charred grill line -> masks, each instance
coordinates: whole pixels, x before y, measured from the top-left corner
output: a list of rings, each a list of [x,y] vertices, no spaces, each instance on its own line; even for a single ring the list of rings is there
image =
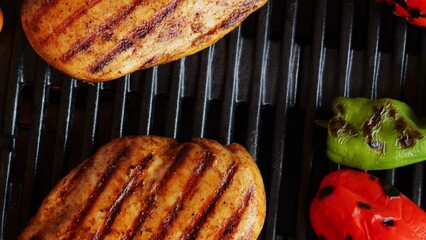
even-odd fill
[[[184,240],[188,240],[195,239],[199,231],[210,215],[215,207],[218,201],[223,194],[228,188],[238,169],[238,165],[234,162],[227,170],[223,176],[221,181],[218,187],[210,198],[210,201],[201,208],[199,212],[203,213],[195,220],[192,224],[183,231],[183,235],[181,239]]]
[[[222,23],[218,29],[219,30],[223,30],[235,25],[235,23],[243,19],[247,12],[253,11],[254,8],[255,10],[256,5],[252,3],[256,2],[252,0],[247,0],[241,8],[234,11],[232,13],[230,17],[224,21]]]
[[[116,56],[121,53],[132,47],[136,42],[142,39],[167,17],[175,11],[180,3],[184,0],[175,0],[168,4],[155,14],[151,19],[140,26],[136,27],[128,36],[123,39],[114,47],[106,54],[101,57],[91,64],[88,70],[92,73],[96,73],[100,71],[112,61],[113,61]]]
[[[104,32],[109,30],[119,23],[132,13],[136,8],[144,2],[144,0],[136,0],[133,4],[129,6],[123,7],[119,14],[106,21],[102,26],[98,27],[95,31],[84,38],[80,40],[76,43],[60,58],[62,62],[66,62],[71,60],[75,55],[82,51],[87,50],[100,35]]]
[[[217,26],[206,33],[198,37],[193,41],[193,45],[198,45],[203,42],[209,40],[210,36],[213,35],[218,32],[226,29],[233,26],[237,22],[243,19],[246,13],[253,10],[251,9],[254,8],[254,7],[252,3],[254,1],[250,0],[252,1],[248,1],[240,8],[235,10],[231,13],[230,17],[224,20],[218,25]]]
[[[165,239],[164,238],[171,226],[175,219],[177,218],[178,214],[182,209],[183,205],[190,194],[194,189],[197,184],[199,184],[200,180],[204,174],[208,167],[210,167],[214,161],[215,157],[212,152],[209,151],[204,154],[200,164],[196,168],[195,172],[191,175],[189,180],[186,185],[182,195],[180,199],[176,202],[169,212],[165,219],[161,223],[156,235],[155,235],[150,239],[155,240]]]
[[[94,156],[83,163],[83,165],[79,168],[77,172],[72,178],[67,185],[63,187],[59,194],[59,197],[63,200],[67,197],[73,188],[74,188],[75,184],[86,171],[88,168],[93,166]]]
[[[156,196],[159,191],[168,181],[172,175],[183,161],[186,156],[190,150],[191,145],[186,144],[182,148],[177,155],[176,159],[167,171],[167,172],[157,188],[153,192],[146,200],[147,203],[145,208],[140,212],[138,216],[133,223],[130,229],[128,229],[123,240],[129,240],[134,238],[137,231],[144,222],[146,218],[148,213],[153,210],[155,200]]]
[[[232,236],[233,233],[238,226],[242,218],[242,217],[246,211],[250,201],[254,194],[254,190],[252,186],[251,188],[249,188],[245,195],[244,200],[244,201],[240,207],[233,215],[230,219],[226,226],[220,239],[223,240],[227,239]]]
[[[51,0],[49,1],[44,1],[44,4],[38,9],[36,14],[35,14],[33,19],[32,21],[34,26],[38,24],[35,23],[38,23],[43,15],[51,8],[55,6],[59,1],[57,0]]]
[[[92,1],[85,5],[81,7],[70,16],[65,19],[59,26],[55,27],[53,31],[49,35],[45,37],[45,39],[41,41],[41,44],[44,45],[54,36],[57,36],[64,32],[68,27],[83,15],[90,9],[102,1],[103,0],[92,0]]]
[[[156,191],[148,197],[146,206],[140,213],[133,223],[131,228],[127,231],[123,239],[124,240],[129,240],[133,239],[136,233],[136,232],[146,219],[148,213],[153,207],[154,202],[157,191]]]
[[[153,160],[153,155],[149,155],[142,160],[136,168],[136,173],[134,173],[130,180],[122,191],[109,210],[108,214],[103,226],[98,231],[93,238],[95,240],[102,239],[108,234],[112,224],[114,221],[122,205],[125,200],[129,195],[128,195],[132,188],[135,186],[135,182]],[[130,170],[130,172],[132,171],[134,170]]]
[[[128,147],[123,147],[117,155],[112,163],[110,164],[98,183],[94,190],[90,195],[86,203],[86,204],[76,217],[72,221],[66,232],[66,236],[68,236],[63,239],[74,239],[75,232],[78,226],[84,219],[87,215],[90,210],[103,190],[113,174],[114,173],[119,162],[122,157],[125,156],[128,151]]]
[[[59,193],[58,196],[61,200],[62,202],[72,191],[76,183],[87,170],[88,168],[93,166],[93,162],[96,156],[93,156],[81,164],[83,164],[77,171],[67,185],[63,186],[63,187]],[[38,235],[38,234],[42,233],[46,231],[46,226],[38,231],[32,238],[37,239]]]

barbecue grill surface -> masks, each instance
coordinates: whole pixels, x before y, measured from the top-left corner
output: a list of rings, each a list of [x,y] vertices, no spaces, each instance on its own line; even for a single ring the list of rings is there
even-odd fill
[[[4,28],[0,36],[0,239],[15,239],[30,217],[34,215],[42,200],[61,177],[111,139],[126,135],[156,135],[172,137],[185,141],[197,136],[215,139],[224,144],[238,142],[244,145],[256,159],[263,176],[267,191],[268,213],[261,239],[316,239],[309,222],[308,209],[320,181],[328,172],[340,168],[328,161],[325,155],[326,143],[326,130],[315,125],[313,120],[330,118],[330,102],[335,96],[366,97],[372,98],[389,97],[404,100],[421,116],[426,116],[426,38],[426,30],[410,25],[392,15],[390,9],[371,0],[331,0],[321,1],[299,0],[270,0],[268,4],[249,18],[237,29],[216,44],[199,53],[175,62],[135,73],[114,81],[92,85],[71,79],[49,66],[36,55],[23,34],[19,16],[21,0],[0,2],[6,17]],[[424,163],[393,170],[373,172],[378,176],[386,178],[424,209],[425,205],[424,186]]]

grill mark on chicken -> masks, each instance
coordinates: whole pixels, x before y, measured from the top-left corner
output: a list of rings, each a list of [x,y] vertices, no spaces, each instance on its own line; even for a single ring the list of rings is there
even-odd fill
[[[235,25],[236,23],[237,22],[241,20],[248,15],[247,14],[247,13],[253,10],[255,5],[254,4],[253,5],[254,1],[246,1],[242,8],[235,10],[231,13],[230,17],[225,20],[219,25],[218,30],[219,31],[227,29],[230,27]]]
[[[247,191],[244,197],[244,200],[242,204],[239,208],[232,216],[224,229],[222,236],[218,239],[222,240],[225,240],[232,236],[235,230],[238,226],[241,220],[249,205],[249,203],[252,198],[254,194],[254,188],[250,187]]]
[[[93,166],[94,157],[91,157],[91,158],[84,162],[82,165],[66,186],[63,187],[59,193],[59,198],[62,200],[64,200],[70,193],[76,184],[76,183],[87,170],[89,168]]]
[[[153,159],[153,155],[149,155],[143,159],[135,169],[135,170],[131,169],[129,172],[129,176],[133,170],[137,172],[133,174],[130,180],[122,191],[109,210],[105,221],[103,225],[93,237],[94,240],[102,239],[109,233],[111,226],[115,219],[123,203],[137,183],[135,183],[149,165]]]
[[[121,149],[113,161],[108,167],[101,178],[94,190],[90,195],[86,202],[85,206],[82,209],[72,221],[66,232],[66,237],[63,239],[74,239],[75,232],[77,228],[82,222],[104,189],[111,177],[115,171],[122,157],[123,157],[127,154],[129,150],[127,146]]]
[[[79,167],[77,171],[72,177],[68,184],[62,187],[62,188],[58,194],[58,198],[63,202],[69,195],[75,187],[83,175],[85,173],[93,166],[93,162],[95,158],[96,157],[92,157],[82,163],[81,167]],[[35,239],[39,239],[37,235],[43,235],[44,231],[45,233],[48,226],[42,227],[44,228],[39,229],[37,233],[32,237]]]
[[[127,230],[123,240],[128,240],[133,239],[136,233],[144,222],[146,218],[148,213],[152,211],[154,207],[154,203],[158,192],[169,180],[172,175],[183,161],[192,147],[191,145],[185,144],[178,153],[176,158],[172,165],[170,166],[165,175],[159,184],[147,198],[144,202],[147,202],[145,208],[140,212],[135,220],[132,224],[130,229]]]
[[[212,212],[216,205],[218,201],[223,194],[228,188],[238,170],[238,166],[235,161],[227,170],[223,176],[221,181],[219,185],[215,190],[212,196],[209,197],[210,201],[208,202],[199,210],[202,214],[196,219],[183,231],[183,235],[181,240],[189,240],[196,239],[197,234]]]
[[[243,20],[247,16],[249,12],[253,11],[256,7],[257,6],[253,3],[256,1],[252,0],[249,0],[245,2],[243,6],[233,11],[229,17],[221,22],[221,23],[206,33],[198,37],[194,40],[192,44],[194,45],[198,45],[209,40],[211,35],[217,34],[216,33],[227,29],[233,26],[238,22]]]
[[[154,202],[155,198],[154,198],[157,191],[157,188],[146,200],[147,203],[145,208],[141,211],[133,223],[130,229],[127,230],[124,237],[123,236],[123,240],[129,240],[133,239],[135,235],[137,230],[138,230],[145,220],[147,216],[147,215],[151,210],[153,207]]]
[[[155,57],[152,57],[149,59],[144,63],[142,65],[140,68],[141,69],[145,69],[151,66],[157,62],[158,61],[158,57],[157,56],[153,56]]]
[[[100,71],[111,62],[112,62],[117,55],[127,50],[133,46],[136,42],[142,39],[154,29],[159,24],[176,10],[179,5],[184,0],[175,0],[166,5],[153,16],[150,20],[135,28],[128,36],[121,40],[107,53],[92,63],[88,70],[92,73],[96,73]]]
[[[202,158],[199,164],[191,175],[187,183],[184,188],[182,195],[174,204],[169,212],[166,216],[162,221],[156,234],[150,238],[153,240],[158,240],[163,239],[168,232],[172,224],[177,217],[180,211],[181,211],[186,200],[189,197],[190,193],[194,191],[194,187],[199,183],[206,170],[214,163],[215,156],[212,152],[208,150],[208,151],[204,153]]]
[[[102,1],[103,0],[93,0],[78,9],[72,14],[68,17],[60,24],[56,27],[54,28],[53,32],[52,32],[45,37],[41,42],[42,45],[46,44],[52,37],[57,36],[64,32],[69,26],[82,16],[87,13],[87,11]]]
[[[49,9],[53,8],[59,1],[57,0],[45,0],[47,1],[43,1],[43,2],[39,9],[37,9],[31,22],[31,26],[32,26],[34,30],[38,31],[38,27],[36,27],[42,17],[47,13]]]
[[[107,20],[106,20],[104,24],[100,26],[93,32],[89,34],[84,38],[79,40],[73,45],[70,48],[66,53],[61,56],[60,60],[64,63],[69,61],[77,54],[82,51],[87,50],[102,33],[111,29],[116,25],[125,19],[139,6],[144,3],[144,0],[136,0],[133,4],[122,8],[118,14]]]

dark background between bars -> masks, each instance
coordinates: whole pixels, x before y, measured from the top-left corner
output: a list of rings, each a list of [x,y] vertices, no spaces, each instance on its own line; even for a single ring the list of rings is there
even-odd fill
[[[55,183],[71,169],[112,138],[125,135],[150,134],[173,137],[183,141],[195,136],[217,139],[222,143],[239,142],[251,152],[260,167],[266,185],[268,205],[266,223],[260,239],[316,239],[307,219],[309,205],[323,176],[328,172],[340,168],[328,161],[325,155],[326,143],[326,131],[313,123],[315,119],[326,119],[330,117],[330,102],[336,96],[391,97],[404,100],[420,115],[426,116],[426,31],[393,16],[389,9],[370,0],[274,0],[253,15],[237,29],[213,46],[197,54],[172,63],[137,72],[117,80],[101,84],[91,85],[76,81],[51,68],[34,53],[23,33],[19,16],[21,0],[4,0],[0,4],[5,13],[5,26],[0,35],[0,195],[0,238],[14,239]],[[396,185],[402,192],[424,208],[424,163],[393,170],[373,172],[378,176],[386,178]]]

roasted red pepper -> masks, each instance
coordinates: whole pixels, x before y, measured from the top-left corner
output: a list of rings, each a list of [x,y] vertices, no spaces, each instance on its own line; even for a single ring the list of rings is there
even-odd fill
[[[387,2],[393,9],[394,14],[397,16],[405,18],[409,23],[419,26],[424,27],[426,27],[426,1],[422,0],[376,0],[376,2]]]
[[[321,183],[317,194],[311,205],[310,212],[310,217],[311,223],[319,239],[336,240],[350,239],[357,240],[369,239],[382,240],[402,239],[411,240],[426,240],[426,213],[412,201],[399,192],[396,188],[385,181],[367,173],[353,170],[339,170],[331,173],[325,177]]]

